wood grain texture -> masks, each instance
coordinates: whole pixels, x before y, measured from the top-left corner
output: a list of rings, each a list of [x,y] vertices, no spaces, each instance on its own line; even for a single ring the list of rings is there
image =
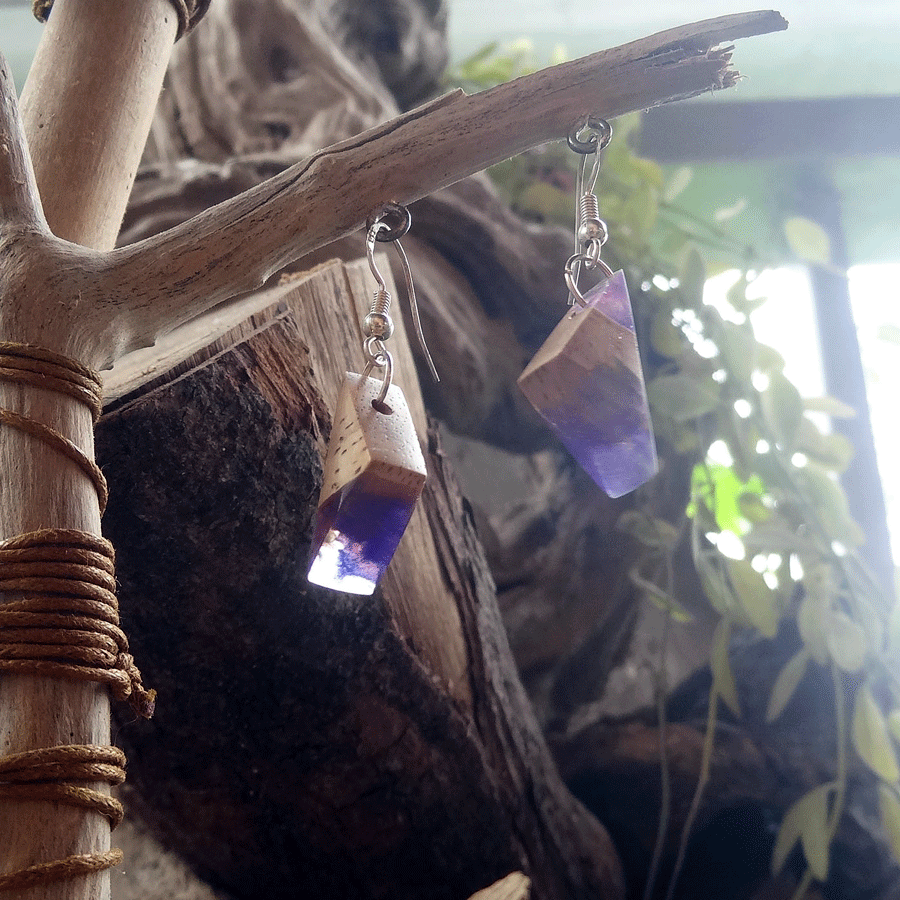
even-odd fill
[[[497,609],[493,586],[472,522],[433,433],[426,442],[429,482],[401,548],[375,599],[318,590],[303,579],[312,513],[322,480],[321,452],[348,356],[359,354],[359,314],[349,284],[368,275],[365,263],[327,266],[292,283],[295,295],[253,321],[230,350],[222,339],[169,382],[116,402],[100,423],[97,451],[113,487],[106,527],[118,550],[123,614],[146,675],[160,691],[159,715],[150,726],[121,732],[132,748],[134,804],[208,879],[246,898],[426,896],[454,900],[515,869],[528,872],[538,896],[562,900],[621,897],[616,857],[602,828],[571,799],[559,780],[517,677]],[[421,409],[406,347],[391,339],[409,406]]]
[[[579,117],[589,111],[608,118],[668,101],[732,85],[736,75],[730,68],[731,49],[712,50],[722,41],[786,27],[777,13],[746,13],[679,28],[531,75],[470,97],[458,91],[329,148],[160,236],[121,250],[112,262],[123,276],[142,257],[142,276],[160,287],[153,299],[140,296],[124,277],[117,293],[137,332],[135,338],[146,341],[240,291],[252,290],[283,265],[360,227],[368,213],[389,198],[405,204],[540,143],[561,139]],[[169,289],[177,280],[179,291]]]
[[[731,48],[714,49],[720,42],[786,27],[777,12],[740,14],[686,26],[530,75],[470,97],[458,91],[319,152],[268,180],[162,234],[103,255],[88,254],[68,244],[45,239],[29,259],[28,278],[20,281],[17,301],[24,314],[20,327],[52,348],[102,368],[130,350],[149,345],[161,335],[229,298],[255,289],[282,266],[359,228],[368,213],[389,198],[405,204],[535,145],[563,138],[574,121],[587,112],[609,117],[731,85],[737,74],[730,68]],[[46,313],[45,297],[57,295],[80,310],[74,323]]]
[[[3,76],[3,102],[0,111],[0,195],[4,206],[0,212],[0,334],[4,339],[49,346],[90,362],[93,354],[82,354],[69,338],[81,298],[69,289],[27,301],[25,285],[42,280],[35,273],[53,268],[39,248],[64,245],[49,233],[48,226],[67,239],[107,251],[114,243],[149,127],[175,31],[175,12],[166,0],[111,2],[59,0],[47,25],[23,93],[22,119],[31,154],[20,136],[10,78]],[[99,508],[93,488],[79,469],[46,445],[8,427],[0,430],[0,467],[4,480],[0,501],[0,539],[43,528],[66,528],[100,534]],[[11,676],[0,679],[0,754],[70,743],[107,745],[110,741],[109,700],[106,686],[27,676]],[[0,871],[6,872],[79,854],[103,851],[110,848],[109,823],[101,815],[56,803],[7,801],[0,808]],[[93,458],[93,425],[89,411],[72,399],[43,390],[1,382],[0,406],[53,428]],[[110,894],[108,871],[9,893],[11,900],[106,900]],[[88,785],[108,792],[106,784]]]
[[[38,184],[52,232],[60,238],[99,250],[113,248],[144,147],[177,29],[177,17],[169,0],[129,0],[58,0],[46,23],[20,101]]]
[[[18,430],[0,427],[0,540],[43,528],[70,528],[100,534],[98,499],[82,470],[49,447]],[[0,755],[68,743],[109,743],[109,704],[106,686],[19,675],[0,678]],[[0,872],[6,873],[76,854],[107,850],[110,844],[108,820],[96,814],[56,803],[8,801],[0,805]],[[45,225],[20,122],[16,112],[14,87],[7,67],[0,70],[0,201],[3,217],[0,221],[0,249],[6,260],[6,271],[21,260],[23,243]],[[93,456],[93,425],[90,412],[75,399],[0,379],[0,407],[48,425]],[[108,896],[108,876],[101,875],[11,892],[13,900],[101,900]],[[9,336],[13,303],[7,284],[0,277],[0,335]],[[94,784],[95,789],[108,792],[108,785]],[[13,594],[2,599],[13,601],[20,598]]]

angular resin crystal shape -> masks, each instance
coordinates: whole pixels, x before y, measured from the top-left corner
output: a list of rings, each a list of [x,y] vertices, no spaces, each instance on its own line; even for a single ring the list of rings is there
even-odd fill
[[[323,485],[314,532],[308,580],[319,585],[350,593],[371,594],[390,561],[408,524],[426,479],[425,464],[409,409],[399,387],[391,385],[380,411],[373,406],[381,387],[382,381],[347,372],[338,402],[327,453]]]
[[[518,379],[520,388],[581,466],[610,497],[620,497],[649,480],[658,470],[656,451],[630,302],[623,272],[619,271],[586,293],[586,307],[577,306],[560,322]]]

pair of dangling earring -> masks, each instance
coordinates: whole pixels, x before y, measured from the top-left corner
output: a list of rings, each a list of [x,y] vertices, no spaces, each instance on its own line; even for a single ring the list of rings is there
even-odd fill
[[[518,380],[523,393],[580,465],[610,497],[619,497],[642,485],[657,472],[657,458],[630,301],[623,271],[613,272],[599,257],[608,236],[594,192],[602,151],[611,139],[611,127],[604,121],[589,116],[579,121],[567,137],[570,148],[581,155],[575,228],[575,252],[563,267],[571,308],[532,359]],[[371,594],[387,567],[408,524],[426,479],[426,468],[410,413],[401,389],[393,383],[393,359],[385,344],[394,330],[389,313],[391,298],[374,259],[375,242],[394,242],[404,273],[415,327],[434,379],[439,380],[422,334],[409,263],[398,239],[410,228],[409,212],[393,202],[379,209],[367,223],[367,259],[378,286],[363,325],[365,366],[362,375],[348,372],[342,386],[328,448],[308,575],[309,582],[350,593]],[[600,270],[605,278],[583,296],[578,287],[580,270]],[[381,382],[369,375],[377,368],[382,373]],[[594,162],[587,176],[588,157]]]

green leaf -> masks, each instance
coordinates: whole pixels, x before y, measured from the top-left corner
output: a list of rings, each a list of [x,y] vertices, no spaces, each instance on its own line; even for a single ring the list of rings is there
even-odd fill
[[[766,721],[771,723],[778,719],[790,701],[805,674],[810,657],[809,652],[804,649],[797,652],[780,671],[773,686],[766,713]]]
[[[779,875],[787,859],[800,837],[800,817],[796,814],[797,802],[787,810],[781,823],[774,847],[771,862],[771,870],[774,877]]]
[[[813,874],[822,881],[827,877],[828,863],[828,795],[833,788],[831,784],[818,787],[810,791],[789,807],[782,821],[773,851],[771,866],[773,875],[777,877],[796,843],[801,840],[806,857]]]
[[[706,268],[702,258],[696,247],[691,246],[687,253],[679,274],[680,293],[689,307],[699,311],[703,305],[703,295],[706,278]]]
[[[773,514],[772,510],[764,503],[762,498],[759,494],[750,492],[742,492],[737,499],[738,510],[743,517],[753,524],[757,525],[770,521]]]
[[[879,784],[878,788],[882,827],[895,860],[900,863],[900,803],[894,790],[883,784]]]
[[[780,372],[770,372],[769,377],[769,386],[761,393],[761,404],[763,413],[771,426],[779,443],[786,449],[792,448],[803,413],[803,402],[795,386]]]
[[[784,230],[788,244],[793,252],[802,260],[809,263],[821,265],[827,265],[831,260],[831,243],[827,232],[817,223],[807,218],[799,216],[792,216],[784,221]]]
[[[852,739],[854,748],[862,760],[884,781],[890,783],[896,782],[900,776],[896,757],[887,732],[887,724],[885,718],[867,686],[863,686],[858,689],[855,701],[852,723]]]
[[[617,529],[632,536],[645,546],[652,548],[670,549],[674,547],[679,537],[679,531],[672,524],[665,520],[637,510],[627,510],[619,518],[616,524]]]
[[[716,628],[711,643],[711,668],[713,676],[713,684],[712,688],[735,715],[740,717],[740,706],[735,682],[728,654],[731,628],[729,622],[722,618]]]
[[[887,718],[888,729],[895,742],[900,743],[900,710],[894,709],[889,714]]]
[[[684,423],[702,416],[715,410],[719,402],[718,386],[710,379],[700,380],[684,375],[665,375],[653,379],[647,387],[648,398],[651,406],[659,412],[669,416],[677,423]]]
[[[762,372],[769,374],[776,372],[782,372],[785,367],[785,361],[783,356],[777,350],[766,344],[758,343],[756,350],[756,361],[758,369]]]
[[[656,351],[667,358],[676,359],[680,357],[685,349],[686,339],[680,328],[674,323],[672,307],[666,303],[661,303],[656,309],[651,326],[651,344]]]
[[[720,333],[714,338],[719,347],[721,356],[729,377],[744,385],[749,384],[756,365],[756,353],[757,343],[750,328],[723,320]]]
[[[824,624],[824,613],[826,608],[818,598],[813,596],[807,596],[799,605],[797,613],[797,622],[800,635],[805,647],[819,665],[824,665],[828,662],[829,653]]]
[[[698,448],[700,443],[700,439],[696,428],[690,425],[682,424],[676,424],[673,429],[672,440],[673,448],[679,453],[687,453]]]
[[[843,612],[833,612],[827,617],[826,630],[826,643],[831,657],[840,669],[851,673],[857,672],[862,668],[867,652],[866,639],[864,629]]]
[[[780,615],[774,592],[769,587],[760,573],[753,569],[751,564],[746,560],[727,559],[728,573],[737,598],[751,623],[764,637],[773,638],[777,632]]]
[[[637,235],[646,235],[651,231],[656,221],[658,210],[658,204],[656,192],[646,180],[641,180],[636,187],[630,194],[622,212],[625,223],[631,225]],[[658,169],[657,164],[650,163],[654,168]]]
[[[544,180],[533,180],[521,193],[517,201],[517,207],[520,211],[530,213],[548,221],[561,221],[571,214],[571,201],[569,193]]]
[[[686,166],[682,166],[673,173],[666,183],[663,195],[664,199],[667,203],[671,203],[677,196],[679,196],[690,183],[693,177],[693,169]]]
[[[716,550],[704,550],[695,555],[695,564],[705,596],[715,611],[724,618],[732,620],[740,620],[744,613],[737,608],[732,592],[726,583],[719,567],[722,557]]]
[[[811,459],[827,470],[841,472],[845,471],[854,457],[854,448],[852,442],[842,434],[834,433],[823,434],[813,422],[804,416],[801,420],[796,440],[796,449],[803,452]]]
[[[741,537],[747,530],[740,504],[740,498],[752,495],[760,496],[764,489],[762,481],[754,475],[746,481],[741,480],[731,467],[713,463],[704,463],[696,466],[692,474],[691,492],[694,497],[703,501],[714,515],[716,524],[721,531],[729,530]]]
[[[828,795],[831,788],[826,784],[807,794],[800,802],[800,817],[801,843],[809,866],[813,874],[818,880],[823,881],[827,879],[829,864],[829,847],[830,843],[828,825]]]
[[[661,166],[653,160],[631,153],[628,165],[628,174],[636,185],[646,185],[661,189],[664,181],[664,174]],[[617,135],[619,130],[617,126]]]
[[[658,608],[671,616],[674,621],[684,623],[693,621],[693,615],[686,609],[673,597],[657,585],[640,574],[639,568],[635,566],[629,572],[629,578],[634,585],[643,592],[646,597]]]
[[[834,418],[852,418],[856,416],[856,410],[852,407],[833,397],[829,396],[824,396],[816,398],[808,398],[803,401],[806,411],[826,414]]]
[[[850,515],[846,496],[840,486],[827,472],[815,465],[810,464],[795,472],[794,481],[801,489],[829,535],[831,539],[840,541],[850,547],[857,547],[865,541],[865,535]]]

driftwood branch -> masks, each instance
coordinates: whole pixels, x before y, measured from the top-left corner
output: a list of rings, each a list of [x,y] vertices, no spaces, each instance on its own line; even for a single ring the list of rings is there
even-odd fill
[[[0,340],[32,343],[91,360],[95,354],[77,344],[80,293],[91,280],[90,269],[100,257],[50,234],[103,250],[112,248],[132,185],[175,34],[174,12],[167,0],[56,0],[23,93],[20,120],[9,70],[0,74]],[[46,443],[8,426],[0,429],[0,539],[52,527],[100,535],[100,516],[97,495],[83,471]],[[103,684],[8,672],[0,681],[0,755],[71,744],[107,746],[110,742],[109,690]],[[110,822],[92,810],[70,805],[9,798],[0,805],[0,873],[7,874],[76,856],[103,858],[110,849]],[[50,428],[93,458],[93,423],[88,409],[74,398],[35,386],[1,380],[0,408]],[[4,894],[12,900],[106,900],[109,896],[109,871],[19,888]],[[60,256],[76,260],[77,282],[42,296],[45,274],[52,271]],[[111,337],[82,335],[89,348]],[[107,782],[84,784],[107,793]],[[19,600],[15,592],[7,591],[1,602]]]
[[[99,250],[110,250],[115,242],[145,144],[176,33],[177,20],[169,0],[58,0],[54,0],[52,14],[48,19],[22,92],[21,111],[35,173],[51,232],[61,238]]]
[[[161,235],[102,256],[88,255],[68,244],[48,246],[48,265],[25,288],[33,304],[50,294],[79,292],[79,337],[74,346],[93,358],[83,360],[105,366],[127,351],[153,343],[157,337],[220,302],[257,287],[280,267],[360,227],[368,213],[388,198],[407,203],[533,146],[563,138],[578,117],[588,112],[608,118],[732,85],[738,74],[730,67],[731,47],[713,49],[727,40],[784,29],[787,24],[778,13],[768,11],[728,16],[682,27],[530,75],[472,97],[458,91],[316,154],[271,179]],[[72,352],[72,334],[55,349]],[[47,337],[55,330],[46,318],[40,326]],[[91,335],[102,336],[103,346],[89,347]]]
[[[13,225],[47,229],[41,207],[30,157],[17,107],[15,86],[10,68],[4,60],[0,60],[0,133],[0,229]]]

